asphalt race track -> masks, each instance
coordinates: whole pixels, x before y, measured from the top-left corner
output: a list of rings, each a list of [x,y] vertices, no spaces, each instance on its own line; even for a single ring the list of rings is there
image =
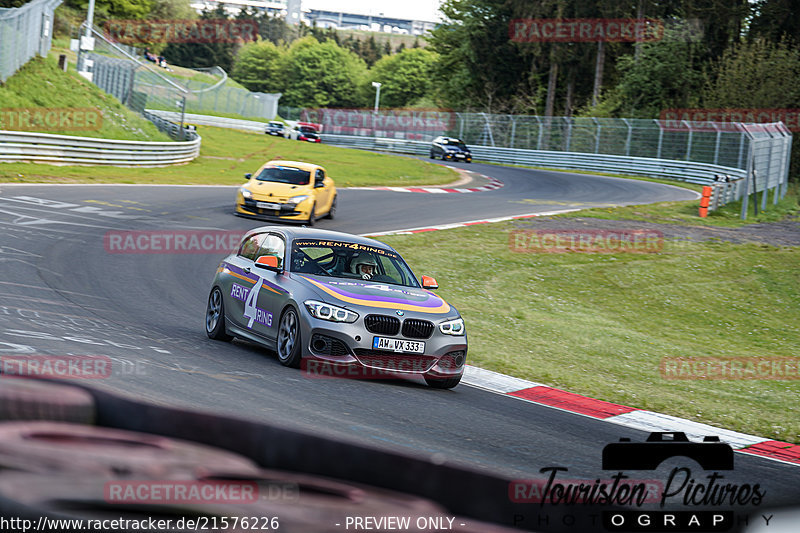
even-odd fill
[[[641,442],[647,434],[462,385],[449,392],[428,388],[422,380],[392,381],[309,379],[298,370],[283,368],[272,354],[248,342],[220,343],[207,339],[203,326],[206,300],[215,268],[224,254],[109,254],[104,247],[104,235],[110,230],[221,229],[243,231],[263,224],[231,215],[235,187],[107,186],[52,186],[0,185],[0,245],[3,274],[0,278],[0,354],[105,355],[114,361],[114,374],[93,384],[98,387],[159,404],[185,406],[270,422],[440,460],[455,461],[521,478],[543,477],[538,470],[552,465],[569,468],[563,477],[593,479],[604,476],[600,460],[603,446],[625,436]],[[341,190],[336,221],[319,220],[318,228],[367,233],[486,218],[603,205],[694,199],[692,191],[648,182],[475,164],[467,168],[500,179],[506,184],[496,191],[466,194],[423,194],[362,190]],[[736,467],[725,479],[738,484],[760,484],[766,491],[765,504],[797,503],[800,467],[736,453]]]

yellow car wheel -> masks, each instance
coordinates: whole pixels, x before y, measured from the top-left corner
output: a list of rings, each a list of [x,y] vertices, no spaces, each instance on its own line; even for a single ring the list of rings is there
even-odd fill
[[[328,219],[332,219],[331,220],[335,218],[335,213],[337,205],[337,196],[336,194],[333,198],[328,214],[326,215]]]
[[[308,220],[304,224],[308,227],[313,227],[315,223],[315,215],[314,217],[316,204],[314,203],[310,208]]]

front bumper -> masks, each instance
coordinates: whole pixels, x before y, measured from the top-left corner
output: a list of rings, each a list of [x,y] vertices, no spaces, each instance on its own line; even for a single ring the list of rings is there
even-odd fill
[[[425,375],[438,378],[449,378],[463,375],[467,353],[467,336],[447,336],[436,331],[427,339],[405,337],[401,334],[393,335],[381,335],[368,331],[363,323],[363,316],[353,324],[335,323],[304,316],[301,320],[301,329],[304,358],[332,365],[359,370],[348,374],[357,377],[385,378],[389,375]],[[417,354],[373,349],[373,340],[376,336],[396,338],[426,343],[424,354]],[[305,310],[301,310],[301,315],[306,315]]]
[[[445,153],[445,159],[455,161],[462,161],[471,162],[472,160],[471,154],[451,153]]]
[[[280,204],[280,209],[265,209],[257,207],[257,201],[250,199],[244,199],[240,197],[237,201],[235,208],[235,214],[246,217],[264,220],[290,220],[303,221],[308,219],[312,203],[307,200],[298,204]]]

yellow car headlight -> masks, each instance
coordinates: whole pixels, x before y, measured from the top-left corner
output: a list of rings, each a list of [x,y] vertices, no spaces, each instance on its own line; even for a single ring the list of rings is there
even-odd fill
[[[294,204],[296,205],[301,203],[311,197],[308,195],[299,195],[294,197],[293,197],[288,200],[288,203]]]

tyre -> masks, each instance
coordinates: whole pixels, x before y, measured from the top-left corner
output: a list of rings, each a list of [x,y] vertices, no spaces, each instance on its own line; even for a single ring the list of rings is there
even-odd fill
[[[90,425],[95,421],[95,403],[91,394],[80,388],[38,380],[19,378],[13,379],[4,379],[0,389],[0,420],[6,421],[15,420],[45,420],[76,423]]]
[[[225,317],[224,304],[222,294],[218,287],[214,287],[209,295],[206,316],[206,332],[208,337],[214,340],[226,341],[230,341],[233,337],[227,334],[225,327]]]
[[[435,159],[435,154],[431,151],[429,155],[430,159]]]
[[[308,220],[303,224],[309,227],[313,227],[315,223],[315,216],[316,204],[313,204],[310,210]]]
[[[462,376],[453,377],[449,378],[436,378],[425,375],[424,378],[426,382],[430,387],[440,389],[451,389],[458,385],[461,380]]]
[[[327,215],[327,218],[331,220],[335,218],[335,214],[337,206],[337,201],[338,197],[335,195],[331,204],[331,206]]]
[[[90,426],[59,422],[26,421],[0,423],[0,470],[12,469],[32,473],[52,474],[71,473],[106,475],[124,475],[130,478],[152,477],[165,480],[169,475],[204,475],[214,472],[244,475],[253,475],[258,472],[258,466],[248,458],[232,452],[197,443],[168,438],[163,436],[97,426]]]
[[[302,346],[299,319],[296,311],[294,307],[288,307],[281,316],[277,340],[277,351],[279,362],[285,366],[299,369],[302,357]]]

